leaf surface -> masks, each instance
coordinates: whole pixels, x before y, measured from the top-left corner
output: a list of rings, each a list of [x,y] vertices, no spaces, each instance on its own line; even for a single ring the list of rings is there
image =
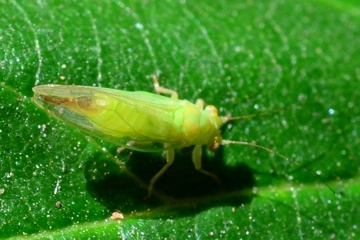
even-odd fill
[[[0,68],[0,207],[0,238],[83,238],[176,239],[192,238],[257,239],[354,239],[359,237],[359,125],[360,38],[359,27],[360,7],[357,1],[196,1],[80,1],[20,1],[2,0],[0,11]],[[235,121],[225,126],[222,133],[225,139],[253,142],[287,156],[288,160],[263,150],[241,145],[227,145],[214,154],[204,151],[203,168],[217,174],[226,188],[222,190],[214,181],[195,171],[191,161],[191,149],[178,150],[174,165],[156,182],[154,195],[150,202],[144,201],[148,181],[166,163],[160,153],[117,152],[117,146],[89,137],[49,116],[31,101],[33,86],[43,84],[72,84],[115,88],[130,91],[139,90],[153,92],[150,75],[158,74],[162,85],[178,91],[180,97],[194,102],[199,98],[218,107],[221,114],[237,116],[268,112],[262,116]],[[111,220],[112,212],[122,212],[125,219]]]

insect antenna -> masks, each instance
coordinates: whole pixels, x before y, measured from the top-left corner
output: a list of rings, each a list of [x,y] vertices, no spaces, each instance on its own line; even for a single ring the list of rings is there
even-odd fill
[[[282,112],[289,108],[278,108],[280,109],[270,110],[272,111],[261,112],[253,114],[246,115],[240,116],[228,116],[222,117],[223,119],[223,123],[225,123],[229,121],[245,119],[257,117],[262,116],[269,115],[275,113]]]
[[[221,141],[221,145],[226,145],[233,144],[244,145],[253,147],[261,149],[273,154],[274,154],[282,158],[287,161],[291,160],[287,157],[285,155],[281,154],[274,150],[257,144],[249,142],[239,141],[228,140],[222,139]],[[301,167],[321,181],[325,186],[327,186],[330,191],[335,195],[336,195],[336,193],[321,177],[317,175],[306,167],[305,166],[301,166],[298,162],[294,161],[293,161],[295,164]]]
[[[256,144],[255,143],[239,141],[227,140],[222,139],[224,140],[221,140],[221,145],[227,145],[232,144],[245,145],[250,146],[264,150],[270,153],[272,153],[282,158],[287,161],[289,161],[289,158],[284,155],[281,154],[272,149]]]

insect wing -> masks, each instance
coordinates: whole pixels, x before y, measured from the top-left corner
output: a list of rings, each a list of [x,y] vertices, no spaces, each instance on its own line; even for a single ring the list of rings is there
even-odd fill
[[[178,147],[181,140],[181,129],[176,124],[173,118],[175,111],[181,108],[181,101],[150,93],[144,92],[130,92],[112,89],[80,86],[56,85],[45,85],[32,88],[35,93],[34,98],[34,102],[53,116],[65,122],[75,126],[87,133],[105,140],[130,149],[144,151],[157,151],[164,150],[164,143],[167,143],[168,148]]]

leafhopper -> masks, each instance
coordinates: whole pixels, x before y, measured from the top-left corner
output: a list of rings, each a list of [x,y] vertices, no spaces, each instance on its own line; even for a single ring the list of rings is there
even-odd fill
[[[286,159],[286,157],[264,147],[251,143],[226,140],[222,139],[220,129],[222,125],[231,120],[243,118],[243,117],[218,116],[217,108],[209,104],[206,107],[203,100],[197,100],[195,104],[188,101],[178,99],[177,92],[160,86],[156,77],[154,75],[154,87],[157,94],[139,91],[133,92],[105,88],[69,85],[45,85],[33,87],[34,95],[33,100],[40,107],[53,116],[80,129],[86,133],[131,150],[147,152],[165,151],[166,155],[166,163],[160,171],[151,179],[148,189],[148,196],[151,195],[154,185],[160,176],[170,167],[174,160],[174,149],[195,146],[192,153],[192,160],[196,170],[212,178],[220,185],[220,180],[212,173],[203,169],[201,164],[202,146],[206,146],[215,151],[219,146],[233,143],[254,146],[276,154]],[[172,97],[167,97],[159,94],[167,94]]]

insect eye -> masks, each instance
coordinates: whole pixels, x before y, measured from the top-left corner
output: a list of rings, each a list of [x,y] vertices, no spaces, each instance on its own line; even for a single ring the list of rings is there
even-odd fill
[[[214,142],[212,146],[210,148],[211,151],[215,151],[219,148],[219,144],[216,142]]]
[[[212,115],[212,116],[216,117],[214,116],[218,116],[218,111],[216,107],[212,105],[207,105],[209,106],[206,106],[205,110],[211,113]]]
[[[215,137],[213,142],[209,148],[211,151],[216,151],[219,147],[220,146],[218,137]]]

